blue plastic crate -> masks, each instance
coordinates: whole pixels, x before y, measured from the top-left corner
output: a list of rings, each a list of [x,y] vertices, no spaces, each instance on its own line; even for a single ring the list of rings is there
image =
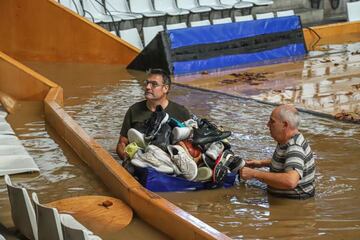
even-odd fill
[[[152,168],[145,168],[135,167],[135,171],[134,175],[138,178],[139,182],[146,188],[154,192],[161,192],[184,191],[191,191],[208,189],[212,189],[222,187],[227,188],[233,186],[235,182],[237,174],[235,173],[229,173],[225,178],[224,182],[218,184],[211,182],[198,182],[190,181],[184,178],[173,176],[158,172]]]

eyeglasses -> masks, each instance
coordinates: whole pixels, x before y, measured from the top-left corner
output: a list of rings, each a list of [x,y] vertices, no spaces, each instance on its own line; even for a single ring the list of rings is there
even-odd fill
[[[166,85],[164,84],[159,84],[155,81],[145,80],[144,83],[145,88],[149,83],[151,88],[155,88]]]

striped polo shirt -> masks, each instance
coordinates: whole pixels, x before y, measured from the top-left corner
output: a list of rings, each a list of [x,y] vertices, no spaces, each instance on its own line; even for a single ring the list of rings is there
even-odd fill
[[[268,186],[269,193],[284,197],[295,198],[301,199],[309,197],[314,196],[315,190],[315,162],[314,155],[308,143],[304,138],[304,137],[301,133],[297,133],[285,144],[278,144],[273,155],[270,167],[270,172],[280,173],[283,172],[287,172],[291,170],[296,170],[300,176],[300,180],[298,184],[295,189],[291,190],[282,190],[273,188]]]

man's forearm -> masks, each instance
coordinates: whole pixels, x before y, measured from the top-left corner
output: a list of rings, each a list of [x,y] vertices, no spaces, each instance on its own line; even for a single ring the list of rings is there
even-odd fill
[[[127,155],[124,150],[125,150],[125,148],[128,143],[128,139],[125,137],[121,136],[119,139],[119,141],[116,148],[116,151],[119,156],[122,160],[125,160],[127,157]]]
[[[274,188],[286,190],[293,189],[297,186],[298,183],[300,178],[298,173],[295,170],[284,173],[275,173],[256,170],[254,170],[253,175],[253,177],[261,181]]]

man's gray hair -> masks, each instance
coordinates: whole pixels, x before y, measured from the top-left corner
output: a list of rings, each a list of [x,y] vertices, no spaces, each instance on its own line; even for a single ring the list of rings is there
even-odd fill
[[[296,129],[299,127],[301,118],[300,117],[299,113],[296,108],[292,105],[287,104],[285,105],[280,105],[279,108],[279,114],[282,121],[285,121],[289,123],[290,127]]]

